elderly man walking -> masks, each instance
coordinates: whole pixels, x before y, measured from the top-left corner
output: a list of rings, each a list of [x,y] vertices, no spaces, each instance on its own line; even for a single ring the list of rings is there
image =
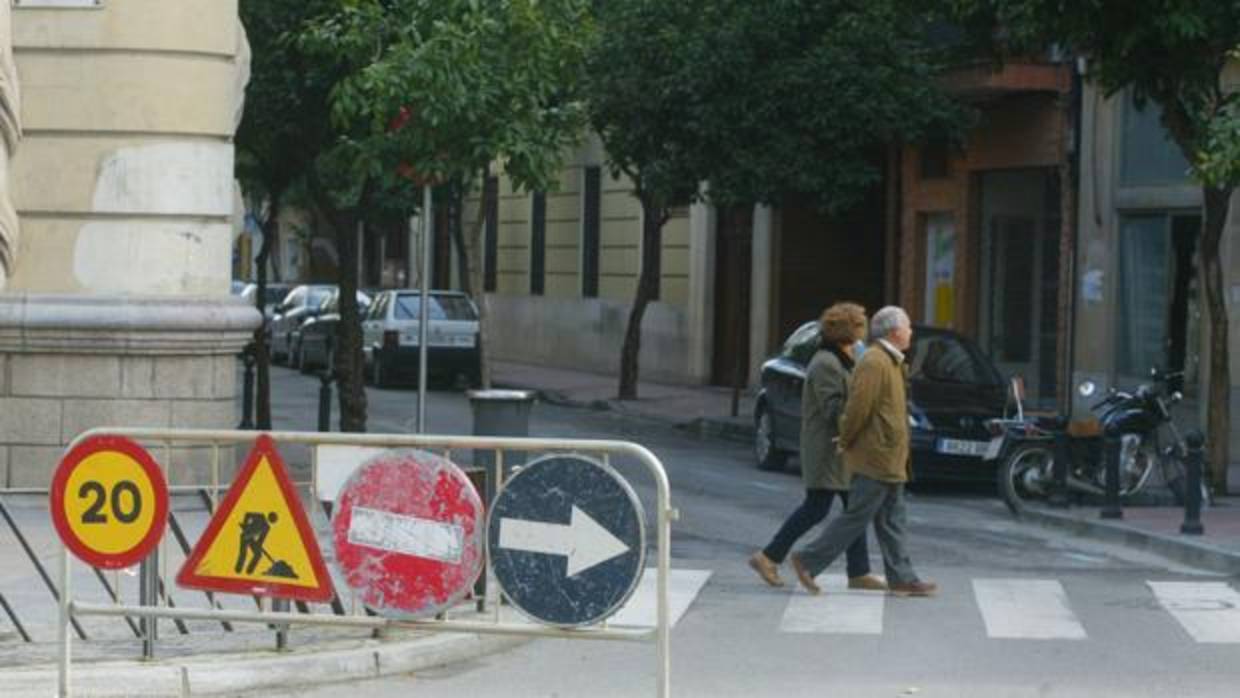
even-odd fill
[[[937,585],[918,579],[906,550],[906,520],[904,486],[910,476],[910,455],[904,355],[911,343],[912,331],[909,319],[904,310],[894,305],[879,310],[871,320],[871,335],[874,340],[854,369],[848,399],[840,420],[839,445],[845,466],[852,476],[850,497],[843,515],[828,524],[814,541],[788,558],[800,582],[810,593],[821,593],[815,578],[873,523],[883,557],[889,593],[902,596],[931,596],[937,589]]]

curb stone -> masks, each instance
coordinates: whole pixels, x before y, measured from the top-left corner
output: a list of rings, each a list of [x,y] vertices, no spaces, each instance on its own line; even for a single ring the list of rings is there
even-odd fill
[[[1181,563],[1230,575],[1240,575],[1240,552],[1231,551],[1211,544],[1176,536],[1146,531],[1118,523],[1081,518],[1040,508],[1028,508],[1020,513],[1020,518],[1044,527],[1068,532],[1078,536],[1091,538],[1161,555]]]
[[[291,691],[303,686],[369,679],[412,672],[509,650],[528,640],[520,637],[446,633],[409,640],[382,642],[367,639],[352,648],[296,651],[281,655],[214,655],[200,659],[180,658],[163,662],[105,662],[75,665],[71,670],[74,698],[187,698],[191,696],[217,696],[259,691]],[[16,697],[54,695],[58,669],[53,665],[35,668],[7,670],[0,674],[0,695]]]

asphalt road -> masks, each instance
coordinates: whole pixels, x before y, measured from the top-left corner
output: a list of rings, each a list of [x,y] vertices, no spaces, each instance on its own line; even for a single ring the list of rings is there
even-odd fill
[[[794,589],[791,572],[785,568],[786,589],[767,588],[748,570],[744,559],[767,540],[802,495],[796,475],[757,472],[744,445],[696,438],[666,426],[622,420],[609,413],[537,405],[530,431],[539,436],[619,438],[646,444],[665,464],[681,519],[673,528],[674,592],[689,602],[672,633],[672,687],[676,696],[832,695],[852,698],[899,696],[1031,697],[1036,696],[1234,696],[1240,683],[1240,596],[1237,582],[1116,547],[1070,538],[1013,521],[999,503],[983,492],[920,491],[910,497],[911,552],[921,575],[940,583],[941,593],[932,599],[896,599],[879,594],[841,591],[833,578],[824,597],[811,598]],[[370,698],[417,696],[654,696],[656,663],[653,645],[537,639],[510,652],[401,677],[300,690],[287,694],[317,698],[365,694]],[[316,380],[277,368],[276,426],[311,428]],[[405,430],[413,416],[415,390],[369,390],[372,429]],[[471,426],[468,402],[458,394],[434,391],[427,412],[431,431],[468,434]],[[651,508],[651,485],[630,463],[616,463]],[[882,572],[877,545],[871,543],[875,569]],[[827,573],[843,574],[840,562]]]

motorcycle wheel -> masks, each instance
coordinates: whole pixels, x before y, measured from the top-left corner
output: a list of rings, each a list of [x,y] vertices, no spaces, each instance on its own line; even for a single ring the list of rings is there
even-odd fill
[[[1005,503],[1012,513],[1018,516],[1022,513],[1030,501],[1043,497],[1044,493],[1037,491],[1031,486],[1033,478],[1042,478],[1044,482],[1049,481],[1054,452],[1049,445],[1035,444],[1022,445],[1014,449],[1003,461],[998,469],[997,482],[999,492]]]

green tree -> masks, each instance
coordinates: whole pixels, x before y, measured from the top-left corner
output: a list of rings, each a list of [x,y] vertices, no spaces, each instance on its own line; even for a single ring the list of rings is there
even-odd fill
[[[1240,180],[1240,92],[1228,89],[1223,72],[1240,58],[1240,3],[1235,0],[1093,0],[1071,3],[1060,0],[953,0],[953,8],[975,37],[980,37],[999,50],[999,55],[1027,54],[1053,43],[1065,45],[1088,60],[1088,76],[1109,96],[1129,89],[1137,103],[1152,102],[1161,109],[1162,123],[1191,166],[1193,177],[1201,184],[1204,216],[1198,255],[1200,276],[1204,284],[1209,333],[1208,457],[1213,485],[1217,492],[1226,492],[1229,458],[1230,402],[1229,330],[1220,257],[1220,244],[1229,212],[1231,198]]]
[[[325,149],[330,132],[327,116],[327,97],[330,81],[313,80],[295,46],[290,41],[289,31],[335,7],[336,3],[329,0],[242,0],[238,9],[252,49],[252,72],[246,95],[246,108],[236,136],[237,174],[246,196],[247,208],[257,213],[262,235],[257,261],[257,309],[263,314],[269,259],[279,232],[279,216],[289,194],[316,156]],[[266,315],[254,338],[257,363],[256,424],[259,429],[271,429],[269,358]]]
[[[578,95],[582,64],[592,25],[585,0],[506,0],[482,3],[475,0],[353,0],[332,16],[312,24],[301,36],[301,45],[325,64],[346,65],[345,76],[331,92],[332,122],[341,135],[326,161],[333,180],[320,179],[316,185],[339,205],[370,200],[380,188],[408,179],[427,185],[444,185],[459,195],[484,181],[493,164],[500,163],[516,186],[531,190],[551,187],[566,149],[576,143],[584,123],[584,108]],[[487,340],[487,306],[479,257],[486,199],[484,186],[476,222],[459,252],[466,260],[465,290],[475,297],[480,307],[484,386],[490,382]]]
[[[822,208],[835,213],[852,205],[882,177],[884,150],[900,143],[959,134],[968,121],[966,113],[943,93],[935,79],[941,65],[926,43],[926,20],[917,3],[883,0],[858,3],[847,0],[685,0],[673,4],[655,0],[605,4],[600,12],[600,38],[590,64],[592,122],[604,141],[612,168],[629,176],[643,208],[643,264],[622,351],[619,397],[636,398],[641,319],[655,288],[660,232],[670,207],[704,196],[721,207],[721,225],[734,224],[736,213],[759,203],[779,205],[788,194],[811,194]],[[699,192],[698,182],[708,182],[707,190]]]

